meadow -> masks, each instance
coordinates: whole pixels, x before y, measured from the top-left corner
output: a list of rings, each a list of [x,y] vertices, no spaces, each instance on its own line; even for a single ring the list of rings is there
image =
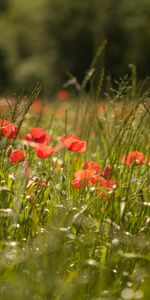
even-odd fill
[[[71,98],[65,90],[61,90],[53,102],[41,101],[33,92],[31,96],[14,101],[4,100],[0,102],[0,221],[0,299],[5,300],[75,300],[112,300],[141,299],[148,300],[150,295],[149,285],[150,255],[149,227],[150,221],[149,213],[150,183],[150,101],[147,96],[137,96],[127,93],[122,89],[106,99],[97,99],[93,102],[88,94]]]

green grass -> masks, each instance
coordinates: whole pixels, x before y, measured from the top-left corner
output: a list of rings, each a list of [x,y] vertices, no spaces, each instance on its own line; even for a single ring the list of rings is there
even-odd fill
[[[0,300],[24,300],[28,299],[41,300],[68,300],[139,299],[149,300],[149,271],[150,265],[149,222],[150,170],[147,161],[150,157],[150,119],[149,100],[143,99],[132,101],[115,99],[102,102],[93,102],[86,98],[78,99],[74,101],[58,104],[46,104],[43,112],[37,113],[23,109],[19,116],[16,109],[15,114],[7,113],[6,117],[10,120],[14,115],[13,121],[17,124],[22,125],[19,136],[14,142],[14,148],[20,146],[26,151],[26,161],[16,164],[12,164],[8,161],[5,150],[12,142],[1,136],[0,178]],[[24,133],[29,131],[32,127],[42,127],[52,135],[51,145],[56,145],[62,135],[74,134],[87,141],[87,151],[83,153],[74,153],[63,148],[53,156],[44,160],[37,157],[32,149],[23,144]],[[117,182],[117,188],[111,192],[104,191],[101,195],[97,192],[97,186],[80,189],[74,189],[72,183],[74,173],[82,168],[85,160],[93,160],[100,164],[101,170],[105,164],[110,164],[113,169],[113,177]],[[130,167],[121,163],[121,155],[131,151],[139,151],[144,153],[145,161],[140,167],[134,162]],[[45,180],[48,184],[42,186],[38,185],[39,178]],[[59,167],[56,160],[61,161],[62,165]],[[29,177],[25,174],[28,167]]]

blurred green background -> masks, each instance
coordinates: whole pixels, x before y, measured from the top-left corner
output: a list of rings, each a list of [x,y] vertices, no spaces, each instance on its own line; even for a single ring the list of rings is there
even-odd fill
[[[39,81],[43,87],[44,93],[49,95],[55,93],[68,78],[67,72],[74,74],[78,79],[81,82],[95,54],[98,47],[107,39],[107,45],[103,57],[103,64],[107,74],[112,78],[118,78],[129,71],[128,66],[131,62],[136,65],[139,78],[143,78],[149,75],[150,61],[150,0],[75,0],[77,1],[68,0],[0,0],[0,94],[27,89],[34,86],[35,82]]]

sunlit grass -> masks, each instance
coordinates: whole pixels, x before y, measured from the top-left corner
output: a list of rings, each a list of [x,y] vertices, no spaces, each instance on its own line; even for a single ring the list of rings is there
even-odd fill
[[[149,240],[149,219],[150,175],[149,171],[150,149],[150,115],[148,99],[140,99],[133,102],[121,101],[101,101],[93,102],[86,98],[78,98],[71,101],[50,104],[46,102],[44,106],[32,106],[28,112],[23,110],[23,124],[21,115],[7,113],[6,117],[14,116],[14,122],[21,125],[20,132],[15,141],[1,136],[0,175],[1,179],[0,190],[0,282],[0,298],[4,300],[15,299],[55,300],[88,299],[96,300],[109,299],[149,299],[149,253],[150,249]],[[32,127],[43,127],[51,136],[50,144],[54,147],[60,144],[60,136],[74,134],[87,142],[87,150],[83,153],[72,152],[61,146],[58,152],[48,158],[44,159],[37,157],[35,152],[24,140],[24,134],[29,132]],[[112,177],[116,182],[116,188],[108,190],[101,188],[98,184],[75,189],[72,183],[75,173],[82,169],[86,160],[96,162],[101,166],[100,174],[105,165],[111,165],[113,173]],[[25,161],[15,164],[9,162],[6,153],[6,146],[11,151],[11,143],[14,148],[21,147],[25,152]],[[135,161],[129,166],[122,163],[122,155],[134,151],[141,151],[144,155],[144,162],[140,165]]]

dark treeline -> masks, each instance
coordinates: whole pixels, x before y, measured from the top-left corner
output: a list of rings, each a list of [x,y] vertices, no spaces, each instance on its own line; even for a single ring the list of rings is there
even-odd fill
[[[67,72],[74,74],[81,82],[100,44],[107,39],[107,43],[103,58],[103,63],[106,73],[112,78],[118,78],[128,72],[128,65],[131,63],[136,65],[139,77],[143,78],[149,75],[150,59],[150,4],[149,0],[88,0],[84,1],[78,0],[74,1],[68,0],[38,0],[34,1],[28,0],[0,0],[0,93],[33,87],[35,82],[40,81],[44,88],[44,91],[50,94],[56,91],[67,78]]]

